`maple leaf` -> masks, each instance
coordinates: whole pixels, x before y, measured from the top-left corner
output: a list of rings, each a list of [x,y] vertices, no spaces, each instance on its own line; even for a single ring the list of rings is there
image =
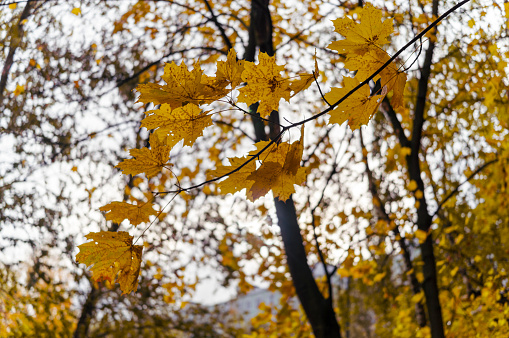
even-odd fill
[[[392,18],[382,22],[382,12],[367,2],[360,12],[360,23],[357,23],[353,20],[349,18],[340,18],[333,21],[336,32],[344,36],[345,40],[335,41],[329,44],[328,48],[337,51],[341,54],[352,54],[350,53],[362,54],[372,49],[380,49],[381,46],[389,43],[387,38],[394,31]]]
[[[255,171],[245,179],[254,181],[249,190],[247,195],[249,200],[254,201],[260,197],[266,195],[269,191],[273,192],[274,197],[278,197],[282,201],[286,201],[295,190],[294,184],[299,185],[306,181],[307,169],[300,167],[300,162],[302,158],[303,150],[302,139],[291,144],[286,142],[281,143],[272,149],[265,157],[260,168]],[[264,141],[257,143],[258,149],[263,149],[267,143]]]
[[[142,255],[143,245],[132,245],[133,237],[126,232],[104,232],[90,233],[84,237],[93,241],[77,246],[81,250],[76,256],[76,261],[91,266],[92,279],[97,282],[107,280],[113,283],[118,276],[117,282],[119,283],[122,294],[128,294],[137,289]]]
[[[116,201],[103,206],[98,210],[105,211],[106,220],[110,220],[116,223],[121,223],[124,219],[128,219],[132,225],[137,225],[143,222],[149,222],[149,215],[156,215],[157,211],[153,209],[153,204],[148,202],[135,205],[124,202],[120,202]]]
[[[161,142],[157,136],[153,133],[150,137],[149,141],[151,148],[149,149],[145,147],[141,149],[130,149],[130,155],[136,158],[133,159],[127,159],[118,164],[116,167],[122,170],[125,175],[136,175],[141,173],[145,173],[148,179],[158,174],[167,163],[169,159],[169,155],[170,147]]]
[[[246,165],[236,172],[231,174],[223,181],[217,184],[223,194],[232,193],[232,194],[245,188],[249,190],[253,182],[251,181],[246,181],[247,177],[254,171],[256,170],[256,165],[255,161],[251,161]],[[214,170],[210,171],[209,174],[214,177],[220,177],[236,169],[248,160],[248,158],[245,157],[241,158],[229,158],[230,166],[219,166]]]
[[[290,97],[289,85],[288,80],[282,78],[280,72],[284,70],[284,66],[280,66],[275,63],[275,57],[271,57],[263,52],[259,54],[259,64],[255,65],[254,63],[248,62],[244,63],[244,70],[242,74],[242,80],[246,82],[246,86],[239,89],[239,94],[238,101],[250,105],[256,102],[260,101],[258,111],[262,117],[267,117],[274,110],[278,110],[280,98],[283,98],[288,101]]]
[[[227,57],[227,61],[218,61],[217,64],[216,81],[219,83],[225,82],[228,84],[230,84],[232,89],[237,87],[242,81],[242,77],[241,76],[244,69],[244,60],[237,60],[237,56],[234,49],[230,49]]]
[[[353,131],[362,125],[367,124],[383,99],[387,92],[387,87],[383,88],[381,95],[370,96],[370,89],[368,85],[364,85],[356,91],[329,113],[331,116],[328,123],[336,123],[341,124],[348,120],[348,124]],[[345,77],[344,80],[344,88],[332,88],[329,93],[325,94],[325,98],[331,105],[337,102],[360,83],[357,79]]]
[[[172,109],[184,106],[189,103],[194,103],[196,106],[204,103],[209,103],[225,96],[230,91],[223,88],[227,85],[219,83],[214,79],[204,74],[198,62],[190,72],[187,67],[183,62],[179,67],[173,62],[165,64],[163,79],[167,85],[162,85],[151,83],[138,85],[136,90],[141,94],[137,102],[147,103],[151,102],[155,104],[169,104]]]
[[[349,57],[345,62],[345,67],[352,71],[357,71],[355,77],[361,82],[365,80],[385,64],[391,58],[384,50],[372,50],[360,56]],[[398,70],[397,65],[393,62],[383,69],[379,75],[373,79],[375,81],[379,78],[381,78],[381,87],[387,86],[387,93],[393,91],[391,102],[394,108],[397,108],[403,105],[403,97],[404,89],[406,84],[407,76],[404,72]]]
[[[156,129],[155,133],[161,140],[165,140],[167,146],[172,147],[181,140],[184,140],[184,145],[192,146],[197,138],[203,135],[203,129],[212,124],[211,116],[201,110],[198,106],[191,104],[172,110],[171,106],[163,103],[159,109],[146,112],[149,116],[142,120],[141,126],[149,129]]]

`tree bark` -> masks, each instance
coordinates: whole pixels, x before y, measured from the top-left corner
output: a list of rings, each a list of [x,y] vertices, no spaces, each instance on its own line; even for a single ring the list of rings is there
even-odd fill
[[[331,298],[324,298],[317,285],[307,261],[307,257],[299,227],[294,203],[291,197],[285,203],[276,198],[274,199],[278,221],[281,233],[287,258],[287,262],[295,289],[298,297],[309,321],[316,337],[340,337],[340,327],[336,318]]]
[[[421,144],[421,140],[425,115],[429,81],[431,73],[432,60],[435,48],[435,44],[430,38],[423,65],[421,69],[417,96],[413,127],[411,145],[411,154],[407,156],[407,163],[410,179],[415,181],[419,190],[424,192],[424,185],[421,175],[419,155]],[[440,303],[436,269],[436,263],[433,248],[432,236],[430,234],[424,243],[420,245],[421,253],[424,264],[423,269],[424,279],[423,286],[431,329],[431,334],[433,338],[441,338],[445,337]],[[417,211],[417,223],[418,229],[428,232],[431,226],[432,218],[428,210],[426,199],[424,196],[418,200],[419,204]],[[432,7],[432,14],[438,18],[438,0],[433,0]]]
[[[83,306],[79,320],[76,328],[73,335],[74,338],[88,337],[88,333],[93,313],[94,313],[97,302],[100,298],[101,294],[100,290],[91,285],[91,290],[88,294],[85,302]]]
[[[367,154],[363,138],[362,130],[359,130],[360,142],[362,150],[366,173],[368,180],[368,187],[372,197],[378,202],[375,206],[378,210],[381,216],[388,224],[391,223],[391,219],[385,208],[385,202],[381,200],[374,176],[368,162]],[[408,276],[412,289],[413,295],[418,294],[421,290],[421,286],[417,279],[410,253],[404,237],[402,237],[398,228],[396,225],[392,231],[396,238],[399,237],[398,242],[403,253],[403,257],[405,266],[405,271]],[[423,327],[427,325],[424,306],[420,302],[415,304],[416,319],[420,327]],[[387,100],[385,109],[392,109],[389,102]],[[393,110],[392,111],[394,118],[397,118]]]

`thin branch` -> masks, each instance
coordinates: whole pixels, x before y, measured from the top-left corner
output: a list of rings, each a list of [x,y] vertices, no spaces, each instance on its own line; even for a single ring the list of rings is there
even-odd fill
[[[321,249],[318,241],[318,237],[316,233],[316,226],[314,217],[316,209],[319,207],[325,195],[325,191],[330,182],[332,178],[337,172],[337,164],[338,166],[337,158],[339,155],[339,151],[336,157],[336,159],[332,167],[331,173],[329,175],[322,190],[321,196],[315,207],[311,209],[311,222],[313,230],[313,236],[315,241],[315,245],[321,262],[323,266],[327,281],[328,291],[328,295],[331,300],[333,296],[333,291],[331,279],[331,275],[328,270],[323,253]]]
[[[448,10],[427,27],[420,33],[411,40],[404,46],[400,49],[384,64],[380,68],[358,85],[355,87],[330,107],[319,113],[309,118],[303,120],[293,125],[293,127],[299,126],[315,119],[330,112],[331,111],[362,87],[366,85],[393,62],[400,54],[417,41],[421,39],[427,32],[431,30],[436,26],[444,19],[453,12],[471,0],[463,0]]]
[[[246,132],[242,129],[239,127],[237,127],[230,123],[219,120],[213,120],[213,123],[218,124],[222,124],[231,127],[232,129],[240,131],[243,135],[247,137],[254,142],[256,142],[256,140]]]
[[[217,17],[209,3],[208,0],[203,0],[211,16],[211,20],[212,20],[219,31],[224,42],[228,48],[228,50],[232,49],[234,47],[226,34],[226,33],[222,25],[218,22]]]
[[[394,129],[395,133],[399,140],[401,147],[410,147],[410,142],[406,136],[403,128],[388,98],[386,96],[382,102],[382,107],[389,119]]]
[[[496,162],[498,162],[498,158],[487,162],[480,167],[470,175],[469,175],[467,179],[458,185],[454,190],[450,192],[442,202],[440,202],[438,206],[436,211],[432,214],[431,218],[434,218],[438,213],[441,209],[444,204],[457,193],[458,193],[460,187],[471,180],[474,177],[483,170],[490,165]]]
[[[314,81],[318,89],[322,99],[330,108],[331,105],[326,99],[317,80],[317,77],[314,71],[313,73]]]
[[[269,119],[263,118],[257,113],[253,113],[245,110],[234,103],[228,102],[229,103],[234,107],[243,112],[243,113],[259,120],[265,121],[265,122],[274,124],[278,122],[272,121]],[[278,125],[280,126],[279,123]]]
[[[288,130],[302,125],[328,113],[334,109],[364,85],[367,85],[370,81],[387,67],[405,50],[415,42],[420,39],[429,31],[450,14],[463,5],[471,0],[464,0],[459,3],[448,10],[438,18],[419,34],[404,46],[382,66],[369,77],[354,88],[335,103],[328,108],[319,113],[295,123],[285,126],[281,126],[280,132],[272,139],[259,151],[245,162],[235,169],[218,177],[190,186],[186,188],[180,187],[176,190],[159,192],[155,195],[173,193],[179,193],[183,191],[188,191],[219,180],[237,172],[257,158],[266,150],[280,140],[285,132]],[[251,115],[247,112],[236,105],[232,105],[240,109],[245,113]]]

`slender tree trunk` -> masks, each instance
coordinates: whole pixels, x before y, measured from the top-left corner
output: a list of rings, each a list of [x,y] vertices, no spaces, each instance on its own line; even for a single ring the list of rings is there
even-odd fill
[[[421,174],[419,155],[421,144],[421,140],[425,118],[426,104],[433,56],[435,47],[435,43],[430,38],[428,47],[426,51],[424,62],[421,68],[415,111],[411,144],[411,154],[407,156],[407,162],[410,179],[415,181],[419,190],[424,192],[424,185]],[[436,269],[436,263],[433,248],[432,236],[430,234],[424,243],[420,244],[422,258],[424,263],[423,270],[424,276],[423,289],[425,295],[432,336],[434,338],[441,338],[445,337],[439,294]],[[424,196],[418,200],[419,204],[417,211],[417,223],[418,229],[428,232],[431,226],[432,218],[428,211],[426,199]],[[433,0],[432,7],[432,14],[438,17],[438,0]]]
[[[100,290],[91,285],[91,290],[87,296],[85,303],[84,303],[78,323],[73,335],[74,338],[88,337],[88,333],[93,313],[94,313],[97,302],[100,298],[101,294]]]
[[[303,241],[297,219],[294,203],[291,197],[285,203],[276,198],[274,199],[277,213],[279,227],[280,227],[288,264],[296,292],[316,337],[340,337],[340,329],[332,304],[332,299],[323,297],[318,287],[307,262],[307,255],[304,248]]]
[[[380,197],[379,192],[379,188],[377,185],[368,161],[367,154],[363,138],[362,130],[359,130],[360,142],[362,150],[366,173],[368,180],[368,187],[372,196],[377,202],[375,206],[379,210],[380,215],[388,224],[392,221],[386,210],[385,203]],[[405,271],[408,276],[412,288],[413,294],[418,294],[421,290],[420,282],[418,282],[409,250],[404,238],[401,235],[398,227],[396,226],[392,231],[396,238],[399,237],[398,242],[402,251],[405,265]],[[423,327],[427,325],[424,307],[421,302],[415,304],[416,319],[420,327]],[[385,109],[392,108],[387,100]],[[391,114],[395,116],[394,110]]]
[[[439,292],[437,280],[436,265],[435,257],[433,251],[432,237],[431,234],[421,246],[421,252],[424,264],[423,269],[424,279],[423,286],[431,329],[431,334],[433,338],[440,338],[445,337],[443,323],[441,308],[439,297]]]

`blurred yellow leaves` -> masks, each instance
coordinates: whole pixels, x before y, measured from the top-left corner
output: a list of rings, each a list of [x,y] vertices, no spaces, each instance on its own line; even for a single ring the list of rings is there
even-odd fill
[[[418,240],[420,244],[423,244],[426,240],[428,236],[428,233],[426,231],[419,229],[415,231],[415,236]]]
[[[19,95],[25,92],[25,86],[23,85],[16,85],[16,87],[14,91],[13,90],[13,94],[16,96],[20,96]]]

